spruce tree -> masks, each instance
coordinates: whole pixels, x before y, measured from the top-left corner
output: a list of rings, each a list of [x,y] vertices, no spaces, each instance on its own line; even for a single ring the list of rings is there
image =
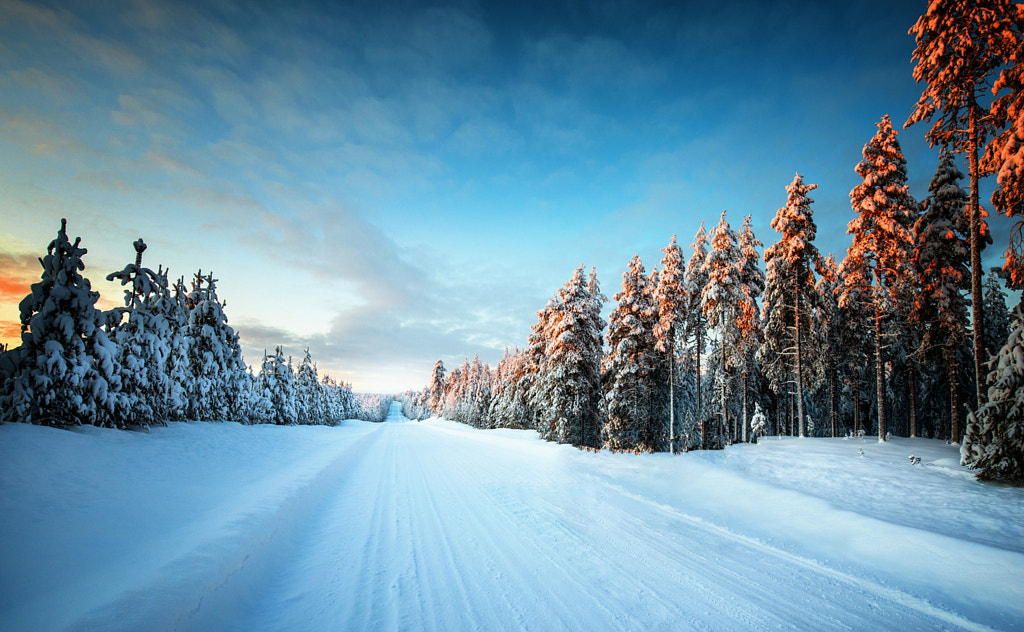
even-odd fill
[[[707,275],[708,281],[702,294],[702,309],[709,326],[717,332],[719,352],[718,382],[715,386],[719,396],[720,414],[719,435],[730,435],[728,419],[729,407],[728,403],[729,383],[733,372],[740,363],[740,345],[741,335],[738,326],[746,297],[743,291],[741,275],[742,269],[741,253],[737,243],[738,237],[728,224],[724,210],[719,222],[711,232],[711,249],[701,270]]]
[[[702,295],[708,281],[706,273],[702,269],[707,256],[708,237],[702,221],[691,245],[691,256],[687,263],[685,275],[686,285],[686,293],[689,303],[686,319],[685,339],[694,341],[693,349],[690,353],[692,358],[696,376],[695,398],[696,408],[693,416],[701,429],[701,441],[703,446],[706,432],[706,419],[703,410],[701,377],[702,359],[706,344],[707,322],[702,309]]]
[[[791,184],[786,187],[788,197],[786,206],[779,209],[770,226],[781,234],[778,241],[765,251],[764,332],[765,343],[757,354],[765,368],[773,390],[780,395],[785,395],[790,382],[795,388],[795,400],[799,436],[804,436],[804,399],[809,362],[817,351],[817,345],[809,343],[813,334],[811,317],[818,302],[815,273],[822,265],[821,257],[813,242],[817,234],[811,206],[814,200],[807,195],[818,186],[805,183],[798,173]]]
[[[39,259],[43,271],[39,282],[32,284],[30,293],[20,303],[21,334],[22,342],[19,352],[19,364],[11,387],[10,404],[14,419],[29,423],[62,427],[85,424],[116,426],[122,423],[116,414],[123,404],[121,389],[121,370],[116,358],[117,349],[104,330],[104,315],[95,306],[100,293],[92,291],[90,281],[80,273],[86,268],[82,260],[87,250],[80,246],[80,237],[73,244],[66,234],[66,220],[62,219],[57,236],[49,245],[45,257]]]
[[[655,436],[653,368],[659,360],[653,330],[657,315],[653,299],[653,291],[639,256],[634,256],[623,276],[622,289],[614,297],[617,307],[610,313],[607,340],[609,349],[603,363],[605,402],[607,406],[608,418],[602,434],[605,446],[612,450],[654,452],[661,438]]]
[[[431,374],[430,383],[430,394],[429,407],[433,414],[440,415],[444,399],[445,391],[446,372],[443,361],[439,359],[435,364]]]
[[[831,252],[824,260],[819,280],[816,287],[819,301],[815,316],[815,324],[820,347],[824,377],[829,390],[829,416],[831,436],[836,437],[839,433],[839,374],[843,361],[843,318],[846,312],[838,306],[838,292],[841,286],[837,265]]]
[[[273,423],[280,425],[290,425],[299,422],[299,413],[296,399],[295,384],[295,376],[289,361],[285,360],[282,347],[278,346],[275,350],[275,354],[269,357],[265,352],[259,376],[259,389],[264,397],[269,401],[273,409]]]
[[[989,364],[987,402],[977,412],[969,417],[967,433],[961,448],[961,463],[978,471],[978,479],[1001,480],[1024,486],[1024,314],[1019,306],[1014,312],[1007,342]]]
[[[742,296],[737,326],[739,351],[736,356],[741,379],[742,404],[741,408],[742,430],[742,441],[747,442],[748,423],[747,419],[749,383],[749,377],[755,369],[755,354],[762,344],[761,327],[761,317],[758,301],[764,292],[765,278],[760,266],[760,256],[757,249],[763,245],[753,233],[751,215],[745,217],[739,234],[740,266],[740,282]]]
[[[146,425],[159,421],[166,421],[175,401],[181,397],[176,391],[169,369],[177,324],[169,320],[158,303],[167,291],[167,279],[165,274],[142,267],[142,257],[148,245],[140,238],[132,244],[136,252],[135,261],[121,270],[108,275],[107,280],[120,280],[122,286],[128,286],[124,291],[125,306],[111,311],[115,325],[109,331],[117,346],[117,359],[121,369],[121,379],[125,402],[119,411],[121,422],[127,425],[139,424]]]
[[[995,356],[1005,343],[1009,335],[1009,313],[1006,303],[1006,295],[1002,290],[1002,285],[999,278],[994,272],[990,272],[986,279],[984,286],[984,302],[983,311],[985,322],[985,348],[989,356]]]
[[[910,195],[906,181],[906,163],[888,114],[877,124],[878,132],[864,147],[862,160],[855,171],[865,180],[850,192],[852,206],[856,216],[848,225],[848,234],[853,235],[853,243],[849,248],[843,266],[845,284],[840,303],[845,305],[855,298],[868,301],[868,310],[872,315],[874,330],[876,388],[879,441],[884,441],[888,429],[885,406],[884,335],[883,321],[897,313],[897,305],[905,303],[909,279],[915,277],[911,252],[914,240],[910,225],[916,211],[916,203]]]
[[[306,424],[315,425],[326,423],[326,403],[316,366],[307,347],[302,361],[295,374],[295,392],[298,422]]]
[[[184,334],[187,342],[189,379],[186,391],[188,402],[186,416],[191,419],[207,421],[231,419],[239,414],[237,398],[240,383],[245,376],[238,336],[230,326],[216,291],[216,281],[211,274],[204,276],[199,270],[194,277],[191,291],[188,296],[189,315]]]
[[[657,350],[668,357],[669,393],[669,430],[670,452],[675,453],[676,430],[676,400],[675,387],[677,370],[675,360],[677,339],[685,330],[689,299],[686,288],[683,254],[674,234],[669,244],[662,250],[664,256],[661,262],[661,271],[658,284],[655,290],[655,301],[658,312],[658,320],[654,329]]]
[[[917,299],[913,317],[925,328],[922,346],[925,357],[945,364],[950,390],[949,428],[952,441],[959,442],[960,432],[959,418],[960,414],[957,353],[966,338],[967,302],[964,294],[970,287],[969,274],[970,247],[968,242],[970,226],[965,211],[969,197],[959,184],[964,175],[956,168],[951,152],[942,151],[938,168],[929,185],[930,194],[923,203],[925,209],[915,226],[916,241],[914,258],[920,279],[920,293]]]
[[[600,447],[600,421],[601,367],[603,322],[594,319],[594,301],[581,265],[566,284],[556,294],[554,308],[557,314],[553,319],[545,352],[547,360],[544,373],[540,378],[541,387],[540,408],[542,437],[561,443],[571,443],[579,447]]]

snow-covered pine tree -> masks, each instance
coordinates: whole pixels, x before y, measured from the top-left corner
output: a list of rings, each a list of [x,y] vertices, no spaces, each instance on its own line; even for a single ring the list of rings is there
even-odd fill
[[[251,367],[248,367],[242,389],[239,395],[240,404],[248,413],[241,419],[242,423],[255,424],[266,424],[275,423],[276,414],[273,406],[261,387],[260,378],[254,375]]]
[[[918,122],[936,119],[925,137],[933,147],[937,144],[967,156],[970,182],[969,211],[969,239],[971,250],[971,277],[972,321],[974,325],[974,366],[978,405],[984,402],[984,342],[981,250],[991,241],[979,201],[979,181],[983,175],[979,159],[979,150],[994,131],[994,120],[984,105],[998,69],[1007,62],[1009,54],[1016,49],[1020,31],[1014,20],[1020,12],[1010,0],[931,0],[926,12],[909,31],[916,39],[914,79],[927,84],[904,128]]]
[[[326,402],[316,365],[313,361],[308,346],[305,350],[303,359],[295,373],[295,393],[298,423],[317,425],[326,423]]]
[[[959,441],[960,415],[957,351],[966,338],[967,302],[964,294],[969,288],[969,267],[970,249],[968,241],[970,227],[965,210],[969,198],[959,184],[964,175],[956,168],[952,154],[944,150],[941,154],[937,170],[929,185],[930,194],[923,203],[924,211],[915,225],[916,244],[914,251],[914,258],[920,281],[920,291],[915,305],[914,318],[924,329],[922,348],[925,358],[945,364],[949,381],[950,393],[949,425],[951,439],[955,442]]]
[[[985,345],[987,353],[991,356],[996,355],[1005,343],[1009,335],[1009,313],[1006,303],[1006,295],[1002,290],[1002,285],[1000,279],[994,272],[990,272],[986,279],[984,286],[984,300],[983,313],[985,321]]]
[[[661,271],[654,295],[658,313],[658,319],[654,329],[657,350],[668,357],[669,395],[669,430],[670,452],[674,453],[677,429],[676,424],[676,382],[677,366],[675,361],[677,340],[685,331],[689,299],[686,289],[683,254],[673,235],[669,245],[662,249]]]
[[[177,393],[172,396],[176,386],[168,369],[177,323],[169,320],[159,305],[161,298],[168,292],[166,274],[142,267],[142,258],[147,246],[141,237],[133,243],[136,254],[135,261],[124,268],[107,276],[107,281],[120,280],[122,286],[130,286],[124,290],[125,307],[113,309],[109,320],[115,324],[108,333],[117,344],[117,359],[120,366],[124,404],[118,411],[121,425],[146,425],[166,421],[173,401],[181,398]]]
[[[811,206],[814,200],[807,195],[818,186],[804,183],[801,175],[797,174],[792,183],[786,187],[788,197],[786,206],[779,209],[770,226],[780,234],[779,240],[764,252],[766,271],[764,297],[764,344],[757,354],[773,391],[781,396],[787,394],[789,383],[795,387],[797,423],[799,436],[804,436],[804,398],[810,360],[818,350],[819,345],[811,343],[813,334],[811,317],[819,299],[816,290],[815,270],[822,267],[821,256],[813,242],[817,234]]]
[[[706,273],[702,269],[707,256],[708,238],[703,221],[702,222],[691,245],[691,256],[687,263],[685,274],[685,283],[686,293],[689,303],[686,317],[685,340],[693,340],[693,348],[690,353],[695,371],[696,384],[695,391],[695,410],[692,416],[700,426],[702,445],[706,431],[706,418],[703,411],[701,375],[702,359],[706,345],[707,323],[702,307],[702,294],[708,281]]]
[[[844,285],[839,304],[846,306],[854,298],[867,300],[874,326],[877,411],[879,441],[884,441],[888,430],[885,410],[884,335],[883,321],[897,315],[897,306],[904,302],[908,280],[916,276],[912,264],[913,235],[910,226],[918,205],[910,195],[906,180],[906,163],[890,119],[886,114],[877,125],[878,131],[864,147],[862,160],[855,171],[865,180],[850,192],[852,206],[856,216],[848,225],[848,233],[854,237],[843,264]]]
[[[768,418],[761,408],[760,404],[755,402],[754,412],[750,422],[751,428],[751,433],[754,439],[755,443],[758,437],[763,436],[768,432]]]
[[[61,427],[84,424],[115,426],[121,423],[116,414],[122,404],[120,368],[116,359],[117,349],[104,330],[104,315],[95,306],[100,293],[92,291],[90,281],[81,274],[85,267],[82,258],[88,251],[80,246],[80,238],[70,243],[66,230],[66,220],[62,219],[57,236],[49,245],[45,256],[39,260],[43,270],[40,281],[31,285],[31,293],[20,302],[21,338],[18,367],[11,387],[10,404],[13,419],[22,422]]]
[[[259,389],[264,397],[269,401],[274,411],[273,422],[280,425],[288,425],[299,422],[295,388],[295,376],[289,361],[285,360],[282,347],[278,346],[275,350],[275,354],[269,357],[265,352],[259,376]]]
[[[751,214],[745,217],[739,233],[740,267],[740,284],[743,297],[741,301],[737,328],[739,335],[739,352],[736,357],[741,378],[741,397],[742,441],[746,443],[748,435],[747,423],[748,399],[750,376],[756,369],[755,354],[762,344],[761,327],[761,317],[758,300],[764,292],[765,278],[760,266],[760,256],[757,249],[763,245],[753,232]]]
[[[444,400],[446,379],[446,372],[443,361],[439,359],[435,364],[431,374],[430,383],[430,394],[429,407],[433,414],[440,415]]]
[[[987,402],[969,418],[967,433],[961,448],[961,463],[978,471],[978,479],[1002,480],[1018,485],[1024,485],[1024,314],[1019,307],[1014,310],[1009,337],[997,356],[992,359],[988,376]]]
[[[238,384],[244,377],[244,367],[237,335],[229,325],[216,291],[216,281],[211,274],[205,276],[199,271],[195,275],[188,298],[190,309],[185,334],[187,342],[190,378],[186,392],[188,400],[187,415],[190,419],[208,421],[232,419],[239,413],[237,403]]]
[[[615,295],[616,307],[610,314],[607,338],[609,349],[603,363],[605,399],[609,417],[602,433],[603,442],[610,450],[654,452],[657,448],[661,438],[655,433],[657,425],[653,410],[655,385],[652,379],[653,369],[660,358],[656,350],[653,330],[657,316],[653,298],[653,291],[639,256],[635,255],[623,275],[622,290]]]
[[[729,407],[728,400],[731,378],[741,359],[739,323],[743,306],[747,298],[743,292],[741,276],[742,270],[741,253],[737,243],[738,237],[728,224],[724,210],[719,223],[711,230],[711,249],[701,270],[709,278],[702,294],[702,308],[709,327],[716,331],[720,355],[717,374],[720,380],[715,386],[720,405],[720,434],[732,437],[728,420]]]
[[[600,418],[602,337],[604,324],[598,313],[595,321],[594,299],[581,264],[567,283],[557,292],[554,300],[556,315],[552,318],[545,353],[547,360],[543,374],[539,377],[540,391],[538,402],[542,433],[545,438],[560,443],[571,443],[579,447],[600,447]]]
[[[1024,285],[1024,5],[1012,4],[1014,11],[1008,15],[1010,28],[999,32],[1000,40],[992,52],[999,60],[1000,73],[991,90],[993,95],[998,95],[990,109],[989,118],[998,132],[989,144],[980,163],[980,173],[997,174],[997,186],[990,199],[997,212],[1017,219],[1012,228],[1002,273],[1006,278],[1011,289],[1021,289]]]
[[[816,287],[820,301],[816,310],[814,322],[820,344],[821,362],[825,380],[829,390],[829,408],[830,436],[834,437],[839,436],[839,375],[843,354],[843,317],[846,313],[839,306],[837,293],[841,283],[838,272],[838,267],[831,252],[823,261],[820,277]]]

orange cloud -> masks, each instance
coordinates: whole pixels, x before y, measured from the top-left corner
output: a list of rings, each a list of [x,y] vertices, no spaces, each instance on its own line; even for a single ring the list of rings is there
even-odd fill
[[[30,292],[31,284],[39,280],[41,270],[37,257],[33,255],[13,255],[0,253],[0,303],[19,302]]]

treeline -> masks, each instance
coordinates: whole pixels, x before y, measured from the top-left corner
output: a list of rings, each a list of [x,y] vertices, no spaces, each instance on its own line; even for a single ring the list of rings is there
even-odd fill
[[[970,280],[968,197],[951,154],[943,151],[927,197],[918,202],[908,192],[905,163],[895,131],[885,116],[856,170],[865,180],[851,194],[853,217],[848,226],[852,241],[842,262],[818,253],[810,185],[797,175],[787,189],[788,198],[771,223],[777,240],[763,251],[748,216],[736,232],[724,214],[709,234],[701,224],[686,258],[673,236],[660,263],[648,274],[638,256],[630,261],[607,324],[600,315],[604,298],[593,270],[587,276],[582,265],[541,311],[525,348],[508,351],[494,371],[477,359],[449,372],[439,360],[427,388],[403,396],[408,416],[421,418],[433,414],[483,428],[533,428],[545,438],[582,447],[644,452],[716,448],[762,434],[825,436],[872,433],[884,441],[890,434],[961,440],[967,411],[979,407],[971,362],[974,351],[968,315]],[[1005,343],[1019,344],[1019,311],[1011,322],[1001,281],[993,271],[985,283],[981,312],[985,327],[984,357],[1013,358]],[[1010,359],[989,364],[996,371],[1012,364]],[[994,372],[988,384],[1005,384]]]
[[[588,447],[651,451],[684,447],[714,447],[761,432],[812,435],[872,432],[883,442],[890,433],[962,440],[962,463],[979,471],[979,477],[1024,482],[1024,319],[1020,306],[1009,316],[999,279],[982,270],[981,252],[992,240],[979,199],[979,179],[994,174],[993,210],[1016,220],[999,274],[1014,290],[1024,286],[1024,6],[1003,0],[932,2],[910,31],[916,38],[914,79],[926,85],[905,126],[929,122],[928,141],[944,148],[927,196],[919,202],[908,193],[906,163],[888,115],[883,118],[855,170],[864,180],[852,192],[851,244],[841,262],[817,252],[810,194],[815,187],[797,176],[787,188],[788,200],[770,224],[779,237],[764,253],[764,272],[758,267],[757,239],[735,235],[723,217],[709,239],[701,226],[684,271],[673,239],[660,266],[647,277],[637,256],[630,263],[609,322],[604,352],[594,352],[595,323],[580,306],[602,301],[598,291],[572,306],[562,297],[578,290],[580,271],[540,313],[526,349],[507,353],[495,372],[464,366],[446,376],[440,361],[425,391],[407,397],[410,409],[448,416],[482,427],[532,427],[548,438]],[[968,167],[969,190],[964,189],[951,151],[961,155]],[[600,357],[599,378],[592,370]]]
[[[287,424],[334,424],[349,418],[383,421],[391,398],[354,395],[350,385],[319,375],[308,349],[297,368],[279,346],[272,355],[265,354],[258,374],[243,363],[238,335],[229,324],[212,275],[197,272],[187,288],[183,278],[171,283],[162,266],[155,271],[141,264],[146,245],[141,238],[135,242],[136,260],[106,278],[125,286],[125,306],[104,313],[94,307],[100,296],[82,274],[86,249],[67,237],[66,219],[41,260],[42,276],[20,305],[22,343],[18,348],[0,350],[0,419],[60,427],[84,424],[120,428],[189,420]]]

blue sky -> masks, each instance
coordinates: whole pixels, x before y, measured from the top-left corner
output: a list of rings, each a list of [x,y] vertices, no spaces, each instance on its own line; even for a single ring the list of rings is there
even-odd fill
[[[537,311],[580,263],[595,267],[609,297],[615,292],[630,256],[639,252],[649,270],[672,235],[688,246],[701,221],[713,226],[724,208],[735,227],[748,212],[763,243],[775,241],[769,225],[796,171],[821,187],[814,194],[820,250],[845,254],[855,164],[883,113],[901,125],[922,90],[912,79],[910,28],[926,2],[815,3],[555,2],[429,4],[417,2],[276,3],[135,1],[99,3],[0,1],[0,258],[6,280],[0,286],[0,324],[10,340],[19,300],[62,216],[88,249],[86,273],[111,305],[121,295],[101,278],[133,258],[131,242],[141,235],[151,245],[145,262],[169,266],[175,275],[213,269],[250,364],[279,343],[296,356],[308,345],[322,368],[364,390],[393,391],[424,385],[436,358],[452,365],[478,353],[494,366],[505,347],[524,343]],[[914,196],[923,197],[939,155],[924,142],[924,125],[902,132]],[[997,221],[986,264],[996,264],[1006,242],[1005,224]]]

